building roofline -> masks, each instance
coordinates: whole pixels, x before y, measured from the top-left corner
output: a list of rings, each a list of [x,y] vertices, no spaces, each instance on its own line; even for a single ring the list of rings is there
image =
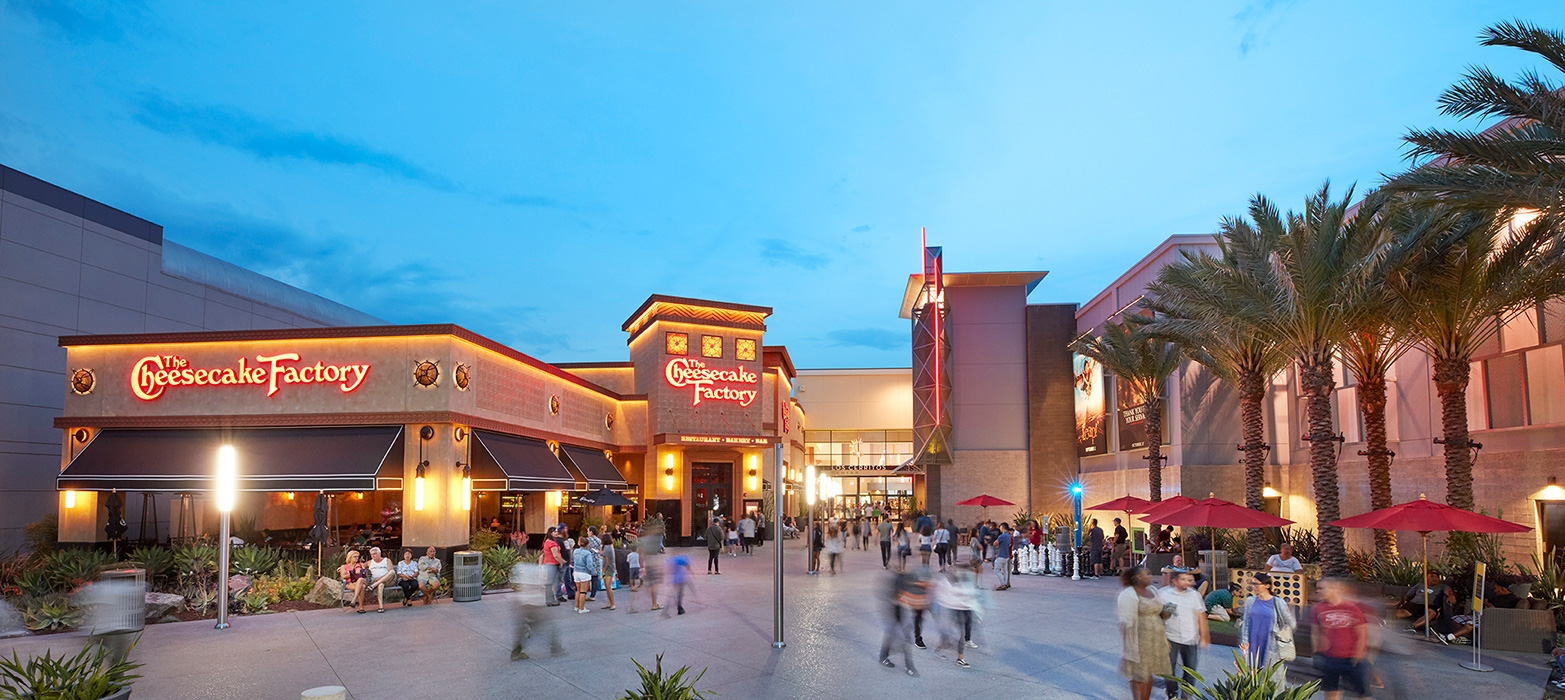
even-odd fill
[[[762,353],[763,367],[776,365],[767,364],[767,355],[779,357],[781,361],[780,365],[786,372],[790,380],[798,375],[786,346],[780,345],[763,345],[761,349]]]
[[[767,307],[692,298],[655,294],[648,297],[646,301],[634,312],[627,319],[622,325],[622,331],[630,331],[633,324],[651,308],[657,303],[666,303],[729,310],[759,314],[764,317],[772,315],[773,311],[772,307]]]
[[[66,213],[157,245],[163,245],[163,227],[41,179],[0,164],[0,189]]]
[[[406,337],[430,337],[449,336],[468,342],[587,389],[618,400],[625,400],[625,396],[455,324],[426,324],[422,325],[401,325],[266,329],[255,330],[59,336],[58,343],[60,347],[244,342],[257,341]]]
[[[1076,313],[1078,321],[1087,310],[1093,308],[1100,299],[1112,294],[1113,290],[1137,275],[1151,265],[1155,260],[1166,252],[1179,246],[1204,245],[1215,245],[1215,237],[1211,234],[1173,234],[1161,242],[1157,246],[1101,291],[1079,306]]]
[[[946,272],[941,276],[944,287],[1025,286],[1024,295],[1029,294],[1048,273],[1047,271],[995,271],[993,272]],[[910,274],[899,313],[899,318],[910,319],[913,306],[923,285],[923,275],[918,273]]]

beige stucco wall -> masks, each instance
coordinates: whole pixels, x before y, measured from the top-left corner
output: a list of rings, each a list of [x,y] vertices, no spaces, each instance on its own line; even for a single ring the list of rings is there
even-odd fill
[[[913,409],[912,377],[910,368],[888,369],[821,369],[799,370],[795,388],[799,401],[807,411],[808,430],[862,430],[911,429]]]

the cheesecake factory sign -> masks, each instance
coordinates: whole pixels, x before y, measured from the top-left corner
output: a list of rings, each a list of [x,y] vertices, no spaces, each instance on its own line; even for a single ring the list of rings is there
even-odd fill
[[[129,377],[131,389],[137,398],[147,401],[158,399],[171,387],[211,387],[245,385],[265,385],[267,397],[277,394],[284,386],[306,384],[333,384],[344,394],[361,387],[370,369],[370,364],[328,364],[318,361],[312,364],[302,364],[299,353],[288,352],[272,355],[255,355],[253,365],[249,357],[240,357],[233,366],[204,368],[192,367],[189,361],[177,355],[156,355],[143,357],[134,364]]]
[[[759,395],[759,375],[741,365],[732,369],[719,369],[709,368],[704,361],[692,358],[676,358],[669,361],[665,368],[665,378],[670,386],[678,388],[691,387],[693,397],[692,406],[700,405],[704,400],[734,401],[744,408],[750,406]],[[733,384],[755,385],[755,389],[731,386]]]

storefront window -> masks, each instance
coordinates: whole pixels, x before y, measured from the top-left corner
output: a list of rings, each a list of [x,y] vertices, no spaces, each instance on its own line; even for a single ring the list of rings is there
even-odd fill
[[[755,360],[756,341],[752,339],[736,339],[735,343],[735,357],[739,360]]]
[[[723,355],[723,341],[721,336],[703,335],[701,353],[703,357],[712,358],[721,358]]]
[[[666,353],[674,355],[686,355],[688,348],[688,336],[684,333],[670,332],[666,334]]]
[[[805,431],[806,451],[812,463],[824,467],[838,467],[880,469],[893,468],[911,460],[913,452],[912,430],[875,430],[871,431]]]
[[[1485,361],[1486,385],[1488,389],[1488,405],[1489,423],[1491,428],[1507,428],[1525,425],[1522,365],[1522,357],[1518,355],[1507,355]]]

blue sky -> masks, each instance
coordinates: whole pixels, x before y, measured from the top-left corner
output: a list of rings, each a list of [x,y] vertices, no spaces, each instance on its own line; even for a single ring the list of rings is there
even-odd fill
[[[166,226],[166,237],[400,323],[453,321],[550,361],[624,360],[623,319],[653,292],[774,306],[767,342],[787,344],[799,367],[908,365],[908,325],[895,316],[906,275],[918,268],[917,229],[925,225],[953,271],[1048,269],[1031,302],[1084,302],[1170,234],[1208,232],[1256,191],[1295,204],[1324,179],[1362,187],[1403,166],[1401,136],[1408,127],[1454,124],[1436,113],[1438,94],[1473,62],[1507,75],[1538,65],[1514,50],[1478,47],[1474,38],[1486,24],[1515,17],[1565,29],[1565,6],[1557,2],[961,3],[900,2],[95,3],[0,0],[0,161]]]

